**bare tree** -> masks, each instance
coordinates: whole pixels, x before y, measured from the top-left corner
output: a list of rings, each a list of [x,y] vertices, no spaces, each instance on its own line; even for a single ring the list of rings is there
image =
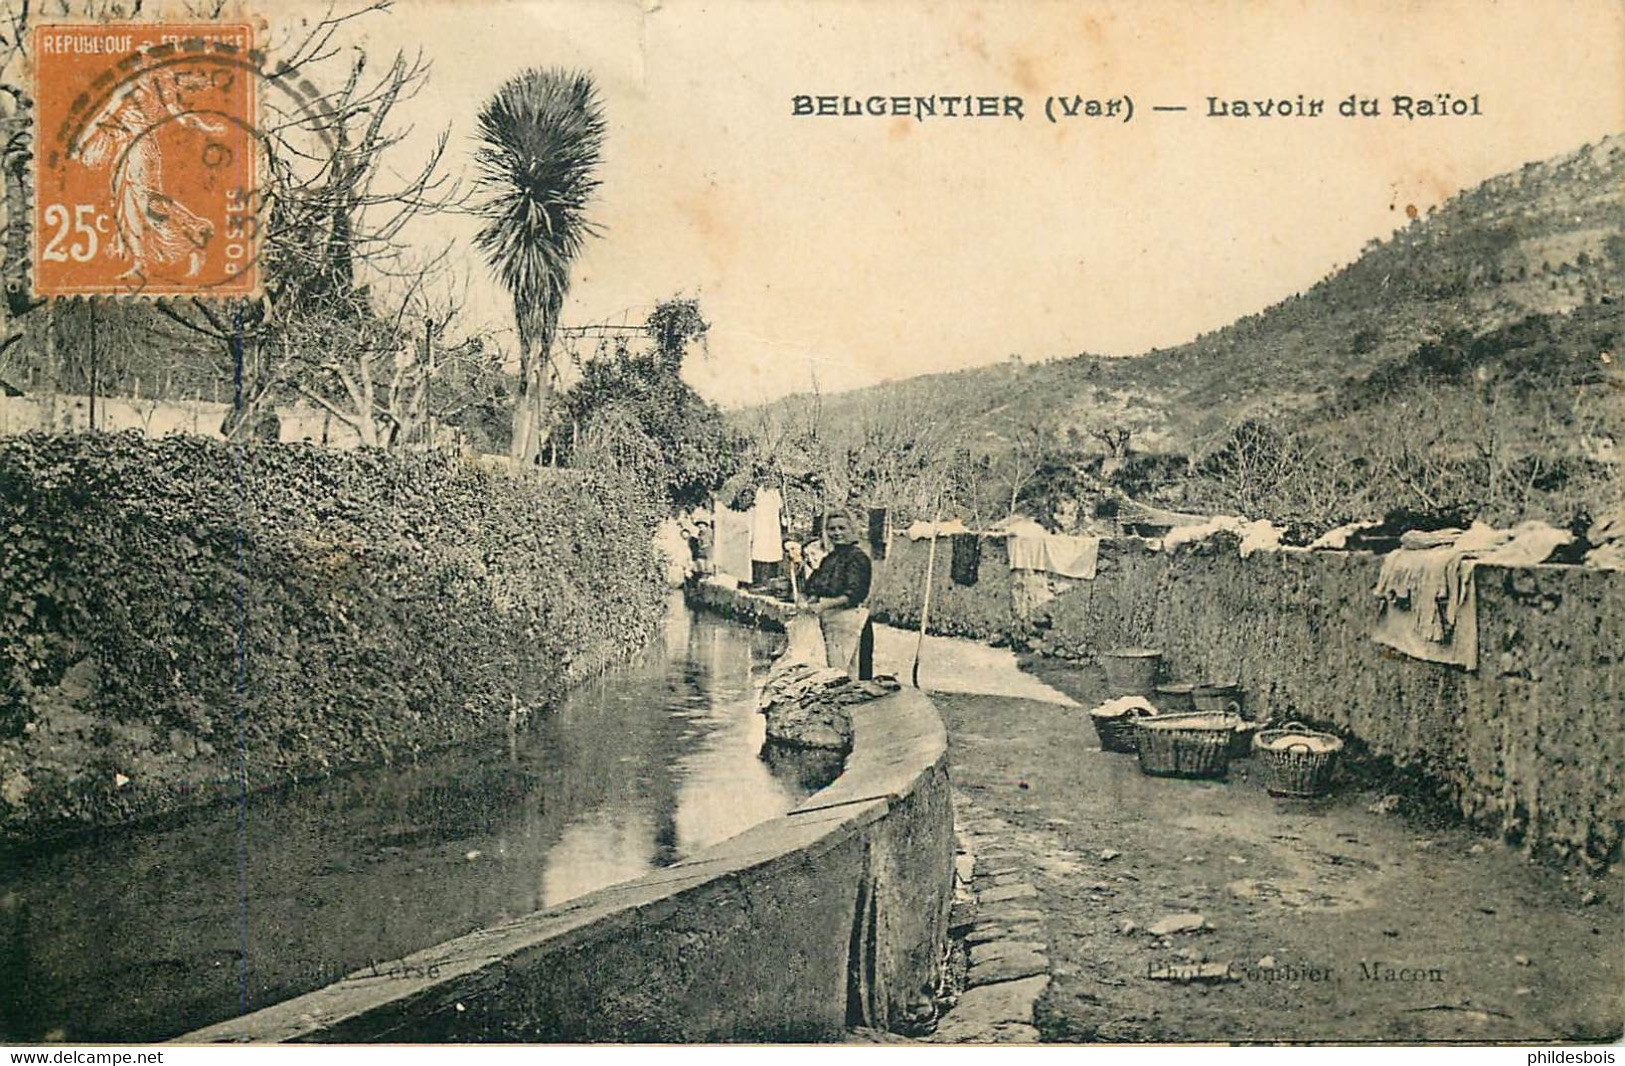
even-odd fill
[[[1096,386],[1090,390],[1090,403],[1067,418],[1069,435],[1086,437],[1100,445],[1108,460],[1122,460],[1128,456],[1133,441],[1157,428],[1157,404],[1150,400]]]
[[[233,403],[221,430],[232,439],[249,434],[268,405],[289,393],[301,359],[336,335],[353,334],[370,314],[369,290],[378,280],[412,273],[402,232],[415,218],[456,205],[457,190],[441,171],[445,135],[400,179],[395,150],[410,130],[391,121],[395,107],[421,91],[429,70],[423,59],[398,53],[381,73],[368,73],[369,56],[342,43],[346,26],[365,16],[389,10],[389,0],[375,0],[301,24],[267,46],[282,81],[332,87],[297,100],[274,93],[264,93],[260,145],[266,161],[266,185],[246,195],[256,212],[263,294],[257,299],[166,298],[137,314],[121,311],[126,328],[148,328],[147,345],[173,350],[172,340],[151,328],[160,319],[191,342],[180,347],[212,352],[213,376],[233,382]],[[22,1],[0,39],[0,136],[5,137],[3,163],[7,231],[0,274],[5,280],[12,326],[34,306],[28,302],[28,161],[31,150],[32,104],[18,80],[33,11]],[[49,15],[123,19],[140,14],[140,0],[123,3],[87,3],[77,10],[64,1]],[[225,5],[216,3],[197,17],[219,18]]]
[[[1048,437],[1039,426],[1025,425],[1000,441],[1004,446],[991,454],[993,473],[1008,490],[1008,505],[1005,517],[1015,515],[1023,490],[1030,485],[1040,469],[1049,445]]]
[[[379,76],[367,75],[368,57],[360,50],[342,50],[333,40],[340,26],[358,15],[387,8],[382,3],[325,20],[292,46],[291,68],[344,66],[340,87],[295,109],[277,104],[263,140],[269,178],[263,195],[261,243],[265,293],[260,299],[233,301],[225,307],[200,298],[160,301],[159,310],[177,323],[214,341],[235,381],[234,402],[222,430],[230,439],[249,434],[265,407],[292,389],[318,353],[354,345],[353,381],[365,394],[380,341],[411,300],[381,312],[372,306],[373,286],[393,280],[415,289],[429,271],[412,263],[402,232],[414,219],[455,206],[458,192],[441,170],[446,141],[444,132],[404,178],[389,180],[394,170],[392,154],[410,129],[390,123],[394,109],[420,92],[429,73],[425,61],[398,53]],[[373,406],[361,400],[357,412]]]
[[[288,369],[292,388],[301,396],[356,432],[363,445],[382,447],[433,445],[435,427],[453,421],[471,406],[491,397],[501,379],[502,354],[487,333],[479,332],[453,340],[451,330],[462,300],[453,294],[430,291],[434,267],[425,267],[405,284],[385,309],[382,296],[374,296],[367,313],[353,317],[351,330],[342,337],[301,338],[297,346],[301,354]]]

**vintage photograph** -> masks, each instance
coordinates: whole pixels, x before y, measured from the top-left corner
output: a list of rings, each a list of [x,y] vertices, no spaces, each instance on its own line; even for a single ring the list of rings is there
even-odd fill
[[[1208,0],[479,0],[0,0],[0,1043],[10,1048],[267,1044],[1326,1045],[1603,1045],[1625,1037],[1625,321],[1625,8],[1610,0]]]

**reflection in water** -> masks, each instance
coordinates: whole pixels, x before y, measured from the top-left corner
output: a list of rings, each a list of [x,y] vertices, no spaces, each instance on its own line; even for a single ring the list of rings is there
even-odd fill
[[[658,639],[638,661],[576,690],[532,731],[438,754],[410,766],[387,767],[252,797],[245,809],[217,807],[152,832],[110,832],[68,849],[32,855],[0,867],[0,1040],[154,1041],[264,1006],[451,937],[622,881],[682,858],[788,809],[825,782],[778,775],[758,757],[763,731],[750,671],[763,668],[775,638],[689,615],[678,606]]]
[[[761,755],[773,776],[790,789],[809,794],[822,788],[838,776],[844,766],[845,756],[838,752],[825,749],[802,748],[769,742],[763,747]]]
[[[723,701],[694,701],[686,713],[692,724],[708,732],[717,742],[693,748],[677,761],[684,772],[674,810],[676,847],[691,854],[732,836],[762,820],[750,813],[774,802],[773,797],[790,792],[802,797],[817,789],[788,789],[756,759],[739,759],[732,754],[740,751],[759,752],[765,739],[765,718],[756,712],[755,686],[748,684],[732,692],[729,699],[745,701],[753,713],[733,713]],[[713,626],[694,629],[689,645],[693,670],[703,664],[713,677],[749,678],[748,650],[727,638],[728,630]]]
[[[550,906],[586,894],[600,887],[633,879],[654,867],[657,850],[652,827],[645,813],[598,808],[568,827],[549,851],[541,880],[542,906]]]

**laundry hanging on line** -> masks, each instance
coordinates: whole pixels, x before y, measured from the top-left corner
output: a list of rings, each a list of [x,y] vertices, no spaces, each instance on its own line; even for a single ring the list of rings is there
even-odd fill
[[[981,537],[973,533],[954,534],[951,541],[952,547],[950,570],[950,576],[953,583],[962,586],[974,586],[978,581],[981,556]]]
[[[781,520],[783,506],[782,496],[777,488],[763,487],[756,490],[754,502],[750,514],[750,560],[754,562],[777,563],[784,558],[783,535]]]
[[[719,506],[715,512],[713,558],[718,572],[746,581],[752,577],[751,540],[751,514]]]
[[[1011,534],[1009,541],[1009,560],[1012,569],[1041,571],[1064,577],[1083,580],[1093,580],[1097,574],[1100,537],[1070,536],[1046,533],[1038,535],[1030,534]]]

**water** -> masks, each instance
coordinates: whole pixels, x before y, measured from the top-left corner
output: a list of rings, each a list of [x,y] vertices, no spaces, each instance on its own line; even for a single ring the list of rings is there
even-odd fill
[[[770,765],[760,757],[764,722],[755,709],[751,672],[765,666],[774,638],[688,613],[676,604],[658,639],[638,661],[579,688],[532,730],[439,754],[412,766],[387,767],[252,797],[244,809],[228,804],[152,831],[108,833],[65,850],[25,858],[0,871],[0,1040],[149,1041],[164,1039],[310,990],[364,967],[631,878],[694,853],[789,809],[826,781],[832,768]]]

